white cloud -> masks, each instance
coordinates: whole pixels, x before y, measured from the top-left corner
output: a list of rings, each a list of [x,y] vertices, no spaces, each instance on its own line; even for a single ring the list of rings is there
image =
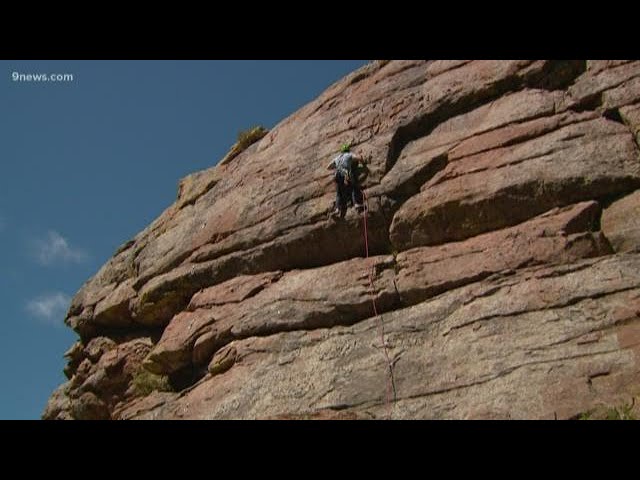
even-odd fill
[[[29,313],[51,324],[62,326],[62,320],[66,314],[72,298],[61,292],[56,292],[42,295],[28,302],[26,308]]]
[[[58,261],[70,263],[80,263],[86,260],[88,257],[87,253],[81,249],[72,247],[66,239],[56,231],[48,231],[46,239],[35,241],[35,256],[37,261],[42,265],[48,266]]]

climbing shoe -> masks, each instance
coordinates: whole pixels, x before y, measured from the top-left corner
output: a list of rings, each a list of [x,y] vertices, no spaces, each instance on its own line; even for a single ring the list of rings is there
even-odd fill
[[[346,213],[346,209],[341,209],[337,208],[332,212],[332,216],[337,217],[344,218],[344,217]]]

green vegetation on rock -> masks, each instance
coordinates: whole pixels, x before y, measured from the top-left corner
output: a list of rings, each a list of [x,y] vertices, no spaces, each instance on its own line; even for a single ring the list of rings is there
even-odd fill
[[[256,142],[262,138],[268,133],[267,129],[260,125],[258,125],[246,130],[239,132],[237,139],[237,143],[240,151],[244,150],[252,144]]]
[[[154,374],[143,369],[141,369],[134,377],[132,383],[135,389],[136,393],[142,396],[146,396],[155,391],[166,392],[173,391],[167,376]]]

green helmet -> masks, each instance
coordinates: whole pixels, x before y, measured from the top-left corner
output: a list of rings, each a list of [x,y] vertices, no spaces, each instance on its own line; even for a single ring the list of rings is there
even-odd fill
[[[352,146],[348,143],[344,143],[346,144],[342,144],[341,148],[341,152],[344,153],[349,152],[351,147]]]

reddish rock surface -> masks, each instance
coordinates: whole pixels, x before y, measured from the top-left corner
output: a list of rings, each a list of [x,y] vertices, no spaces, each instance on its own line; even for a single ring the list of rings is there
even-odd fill
[[[640,341],[638,324],[640,301],[640,255],[583,260],[570,265],[528,268],[455,289],[429,301],[382,315],[386,341],[394,373],[391,380],[380,338],[381,319],[374,317],[349,327],[287,332],[233,342],[237,355],[234,366],[220,375],[208,376],[188,393],[145,414],[140,418],[259,418],[309,416],[315,412],[329,410],[355,414],[362,418],[433,418],[567,419],[602,405],[625,405],[638,393]]]
[[[49,419],[217,418],[344,419],[391,418],[571,418],[600,407],[625,405],[640,394],[640,289],[636,189],[640,189],[640,61],[540,61],[376,61],[345,77],[239,154],[237,150],[216,166],[180,180],[177,201],[144,230],[123,245],[74,298],[65,321],[81,338],[66,354],[68,382],[54,392],[42,416]],[[342,142],[350,140],[367,160],[367,260],[362,216],[351,210],[343,221],[327,218],[335,195],[326,164]]]
[[[636,251],[640,250],[640,191],[635,192],[616,201],[604,210],[602,217],[602,229],[616,252]]]
[[[145,364],[147,369],[157,374],[169,374],[191,364],[200,365],[210,360],[217,349],[236,339],[266,335],[280,331],[304,330],[343,324],[350,324],[370,316],[372,307],[369,274],[374,269],[374,296],[379,311],[387,311],[398,305],[399,299],[394,283],[394,261],[392,255],[367,259],[354,259],[324,267],[287,272],[276,281],[256,292],[254,296],[237,303],[236,290],[248,290],[255,282],[263,283],[265,276],[247,277],[232,280],[206,290],[193,297],[192,306],[196,310],[183,312],[175,316],[165,330],[162,337],[149,356]],[[217,305],[210,302],[213,297],[217,297]],[[199,306],[204,301],[208,309]],[[278,277],[274,273],[270,278]]]
[[[454,242],[435,247],[418,247],[398,254],[397,258],[399,271],[396,282],[403,303],[412,304],[446,291],[487,277],[492,274],[538,264],[570,263],[579,259],[613,253],[603,234],[592,232],[600,212],[596,202],[586,202],[574,206],[556,209],[517,226],[477,236],[462,242]]]

